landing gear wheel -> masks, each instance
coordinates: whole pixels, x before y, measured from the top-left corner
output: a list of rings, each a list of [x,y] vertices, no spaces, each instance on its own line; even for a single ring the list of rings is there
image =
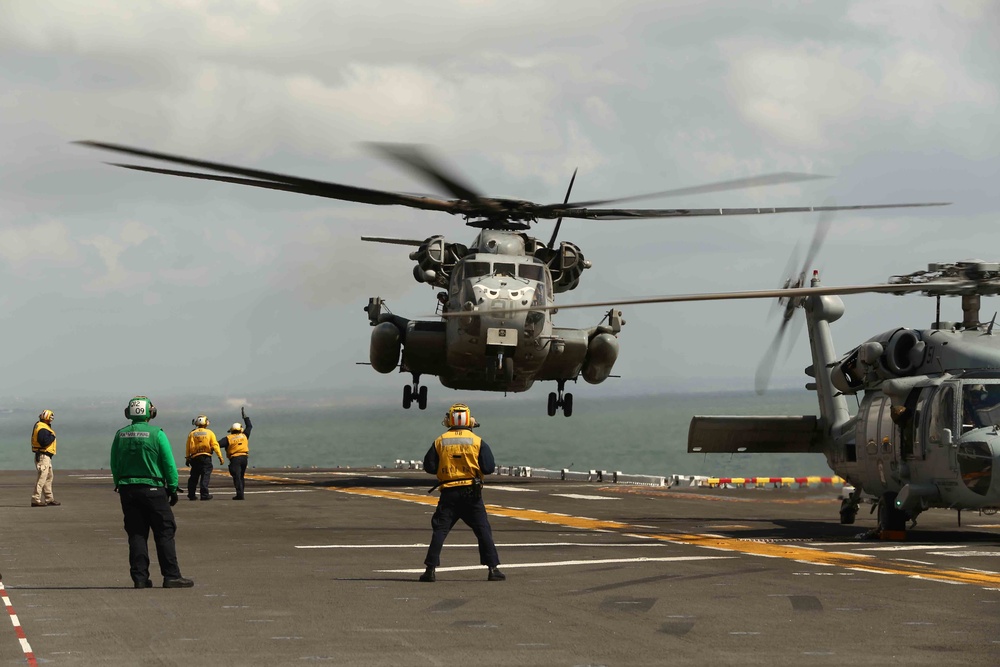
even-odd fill
[[[421,386],[418,391],[416,399],[420,410],[425,410],[427,405],[427,400],[428,390],[426,386]]]
[[[506,355],[503,359],[502,364],[504,379],[508,386],[512,383],[514,376],[514,358]]]
[[[563,413],[566,418],[572,416],[573,408],[573,394],[569,393],[564,395],[562,407]]]
[[[849,525],[854,523],[858,510],[858,505],[850,500],[850,498],[843,498],[840,510],[840,523],[844,525]]]
[[[402,407],[405,409],[409,409],[411,406],[413,398],[413,394],[411,386],[405,384],[403,392]]]
[[[554,416],[558,408],[557,400],[557,396],[555,392],[551,392],[548,396],[548,416]]]
[[[882,495],[878,507],[878,527],[879,531],[905,532],[907,516],[906,512],[900,510],[895,506],[895,502],[897,494],[893,492],[887,492]]]

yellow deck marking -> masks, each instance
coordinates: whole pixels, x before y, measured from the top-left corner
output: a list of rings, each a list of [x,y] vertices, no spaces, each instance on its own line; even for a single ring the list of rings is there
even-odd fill
[[[635,526],[622,522],[559,514],[537,510],[513,508],[488,503],[488,514],[540,523],[590,530],[622,532],[640,538],[758,556],[780,558],[822,566],[839,567],[865,572],[905,576],[947,583],[969,584],[1000,590],[1000,574],[980,571],[940,569],[927,565],[909,562],[873,563],[870,555],[823,551],[819,549],[771,543],[748,541],[714,535],[678,533],[647,533]],[[429,495],[360,487],[321,487],[328,490],[347,494],[391,499],[427,505],[437,505],[437,498]],[[253,479],[286,483],[313,484],[309,481],[254,474]]]

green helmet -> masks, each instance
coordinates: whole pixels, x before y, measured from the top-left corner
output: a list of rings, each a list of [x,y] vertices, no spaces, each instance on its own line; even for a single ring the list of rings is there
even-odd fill
[[[146,396],[137,396],[132,398],[124,412],[126,417],[134,422],[143,422],[151,420],[156,416],[157,412],[156,408]]]

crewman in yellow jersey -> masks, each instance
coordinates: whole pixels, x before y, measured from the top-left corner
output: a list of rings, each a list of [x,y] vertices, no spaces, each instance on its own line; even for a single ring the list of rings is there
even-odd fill
[[[62,504],[53,497],[52,484],[54,476],[51,459],[55,456],[57,445],[56,435],[51,425],[54,418],[54,411],[46,409],[39,414],[38,419],[33,428],[31,439],[31,448],[33,452],[37,474],[35,489],[31,499],[31,507],[57,506]]]
[[[194,427],[187,437],[185,459],[190,468],[190,473],[188,483],[188,499],[192,501],[199,499],[195,492],[200,491],[200,500],[205,501],[213,499],[209,489],[210,480],[213,467],[212,457],[213,453],[218,457],[220,465],[224,464],[218,441],[214,432],[208,428],[210,424],[208,417],[204,415],[199,415],[191,421]]]
[[[480,562],[488,567],[488,581],[503,581],[507,577],[497,568],[500,563],[482,497],[483,475],[494,473],[496,465],[492,452],[487,443],[471,431],[478,425],[466,404],[453,404],[442,422],[449,430],[436,439],[424,458],[424,471],[437,476],[442,492],[432,520],[432,538],[425,560],[426,570],[418,579],[422,582],[434,582],[436,578],[435,569],[440,565],[440,554],[447,535],[460,518],[475,532],[478,543]]]
[[[245,412],[245,408],[241,408],[241,416],[245,424],[233,423],[229,430],[228,434],[219,441],[220,449],[224,450],[229,461],[229,470],[236,492],[232,500],[244,500],[245,474],[248,463],[248,455],[249,451],[248,442],[252,428],[252,424]]]

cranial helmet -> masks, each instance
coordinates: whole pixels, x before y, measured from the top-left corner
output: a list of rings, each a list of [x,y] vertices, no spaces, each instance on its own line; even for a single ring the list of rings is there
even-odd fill
[[[233,423],[229,430],[229,433],[234,434],[243,433],[243,425],[237,422],[238,423]]]
[[[192,420],[192,425],[201,428],[207,427],[210,423],[208,417],[204,415],[199,415]]]
[[[54,411],[46,409],[41,412],[38,417],[38,420],[46,423],[50,423],[54,417]]]
[[[136,396],[131,399],[127,407],[124,411],[125,416],[132,421],[149,421],[156,417],[157,412],[156,408],[146,396]]]
[[[456,403],[449,408],[442,423],[449,428],[471,428],[476,427],[477,423],[471,414],[470,408],[466,404]]]

